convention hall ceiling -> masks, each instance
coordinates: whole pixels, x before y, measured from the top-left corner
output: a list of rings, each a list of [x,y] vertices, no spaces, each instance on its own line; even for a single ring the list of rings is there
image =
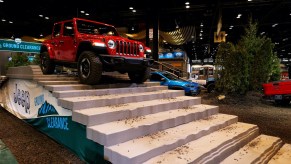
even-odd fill
[[[162,0],[158,1],[148,0],[129,0],[125,1],[117,0],[84,0],[80,1],[62,0],[28,0],[24,1],[14,0],[0,0],[0,37],[10,38],[11,36],[18,37],[26,35],[36,37],[46,36],[50,34],[53,22],[55,22],[74,17],[82,17],[115,25],[117,27],[128,27],[130,33],[135,33],[142,29],[147,19],[151,21],[153,17],[159,17],[159,29],[163,31],[174,31],[176,27],[195,26],[197,35],[195,44],[204,45],[210,45],[214,48],[213,37],[214,33],[217,29],[218,18],[221,17],[222,24],[221,29],[227,33],[227,41],[236,42],[244,32],[244,28],[247,24],[250,17],[259,24],[259,35],[264,35],[271,38],[276,45],[276,50],[280,58],[291,58],[291,0]],[[185,2],[189,2],[187,9]],[[133,6],[133,10],[128,8]],[[238,17],[239,13],[242,16]],[[202,37],[199,36],[202,32]]]

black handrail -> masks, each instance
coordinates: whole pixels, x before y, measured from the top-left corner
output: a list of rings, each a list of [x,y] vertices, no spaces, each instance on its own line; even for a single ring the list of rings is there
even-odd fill
[[[189,74],[189,73],[175,67],[168,63],[164,62],[162,62],[154,61],[154,63],[153,68],[154,66],[155,64],[159,65],[163,66],[161,68],[158,66],[158,68],[154,68],[155,69],[157,69],[163,71],[167,71],[172,73],[176,75],[180,78],[182,77],[183,78],[188,78]],[[164,69],[165,68],[167,69]]]

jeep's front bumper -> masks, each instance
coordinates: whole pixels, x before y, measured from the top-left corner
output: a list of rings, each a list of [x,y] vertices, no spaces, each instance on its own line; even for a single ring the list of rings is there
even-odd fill
[[[99,55],[101,56],[100,60],[102,61],[103,66],[105,70],[120,71],[124,71],[126,72],[135,70],[141,70],[152,65],[153,65],[154,61],[153,59],[147,58],[128,58],[117,56],[103,55]]]

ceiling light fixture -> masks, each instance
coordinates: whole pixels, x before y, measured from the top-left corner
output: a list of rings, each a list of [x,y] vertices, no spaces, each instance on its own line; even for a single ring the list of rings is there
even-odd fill
[[[274,27],[275,27],[279,24],[277,23],[276,23],[271,26]]]
[[[84,14],[85,12],[86,11],[81,10],[83,11],[81,11],[79,12]]]
[[[0,0],[1,3],[5,2],[3,1],[5,0]]]
[[[137,10],[133,10],[131,11],[135,13],[136,11]]]
[[[133,10],[133,7],[129,7],[130,10]]]
[[[251,2],[253,0],[248,0],[248,2]]]
[[[49,18],[50,17],[46,17],[44,18],[48,20]]]
[[[187,0],[187,2],[185,2],[185,5],[189,5],[190,4]]]
[[[202,22],[200,25],[202,28],[204,26]]]
[[[87,16],[89,16],[89,13],[84,14]]]
[[[4,22],[7,20],[3,19],[1,20]]]
[[[10,21],[8,22],[11,24],[14,22]]]
[[[39,17],[43,17],[44,16],[40,14]]]
[[[187,4],[186,8],[190,8],[189,4],[188,6]]]

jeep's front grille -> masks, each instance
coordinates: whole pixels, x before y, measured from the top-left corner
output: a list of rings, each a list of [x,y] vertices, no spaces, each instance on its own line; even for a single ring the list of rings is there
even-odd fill
[[[138,45],[137,43],[133,43],[121,41],[116,41],[116,54],[119,55],[134,56],[138,56]]]

